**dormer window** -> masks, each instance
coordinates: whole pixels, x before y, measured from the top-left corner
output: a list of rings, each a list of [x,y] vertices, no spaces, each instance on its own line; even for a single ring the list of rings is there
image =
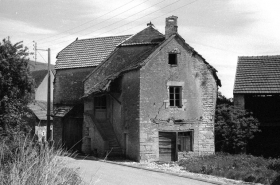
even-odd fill
[[[177,65],[177,54],[171,53],[169,53],[168,64],[173,65]]]

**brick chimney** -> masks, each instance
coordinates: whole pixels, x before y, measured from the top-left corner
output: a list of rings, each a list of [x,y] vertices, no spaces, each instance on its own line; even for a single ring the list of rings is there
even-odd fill
[[[166,18],[165,34],[165,38],[167,39],[172,35],[176,33],[177,33],[177,27],[178,29],[177,22],[178,17],[173,15],[171,16]]]

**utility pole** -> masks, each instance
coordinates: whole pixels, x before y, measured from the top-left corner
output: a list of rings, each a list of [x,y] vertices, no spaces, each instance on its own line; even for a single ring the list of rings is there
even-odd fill
[[[51,76],[50,71],[50,65],[51,55],[51,51],[49,47],[48,49],[48,86],[47,90],[48,88],[47,99],[47,141],[50,141],[51,137],[50,138],[51,133],[50,128],[50,104],[51,106],[50,101],[51,92],[50,88],[51,90],[50,82],[51,84],[50,74]]]
[[[34,41],[35,59],[35,66],[36,64],[37,56],[37,52],[38,50],[45,51],[49,52],[48,53],[48,76],[47,93],[47,140],[49,143],[51,138],[50,135],[51,137],[50,124],[50,112],[51,100],[50,96],[51,98],[51,72],[50,68],[51,58],[51,52],[50,48],[46,49],[39,49],[37,48],[37,44],[34,40],[33,43]]]

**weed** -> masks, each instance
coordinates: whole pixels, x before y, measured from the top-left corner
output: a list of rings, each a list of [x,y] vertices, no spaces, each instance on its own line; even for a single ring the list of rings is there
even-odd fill
[[[16,136],[11,139],[7,139],[3,138],[0,144],[0,185],[19,185],[17,184],[26,185],[54,185],[58,184],[63,185],[69,184],[74,185],[82,184],[82,181],[77,172],[73,169],[66,167],[66,163],[61,156],[70,155],[61,149],[55,150],[54,147],[49,147],[45,145],[39,143],[35,143],[27,138],[23,138],[19,136]]]

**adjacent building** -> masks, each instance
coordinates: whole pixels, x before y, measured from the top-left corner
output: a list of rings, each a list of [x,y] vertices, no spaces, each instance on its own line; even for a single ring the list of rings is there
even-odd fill
[[[48,70],[39,70],[31,71],[31,75],[34,80],[35,87],[35,91],[33,95],[33,100],[28,104],[28,108],[30,109],[33,115],[29,119],[29,121],[34,129],[35,133],[38,137],[38,141],[42,141],[42,138],[46,139],[47,127],[47,100],[48,74]],[[50,79],[51,83],[50,85],[50,89],[51,93],[53,90],[53,84],[54,76],[53,72],[50,72]],[[52,93],[51,94],[51,102],[53,98],[53,97]],[[51,124],[52,125],[52,118],[50,118]],[[51,136],[52,134],[52,126],[51,127]],[[51,109],[52,111],[52,107],[51,105]]]
[[[255,117],[261,122],[260,128],[262,132],[256,135],[255,139],[250,144],[248,148],[248,152],[257,155],[261,155],[274,157],[278,157],[280,154],[280,142],[279,138],[280,128],[280,55],[276,55],[274,56],[243,56],[238,58],[237,69],[236,73],[233,93],[234,97],[234,105],[239,108],[246,109],[253,112]]]

